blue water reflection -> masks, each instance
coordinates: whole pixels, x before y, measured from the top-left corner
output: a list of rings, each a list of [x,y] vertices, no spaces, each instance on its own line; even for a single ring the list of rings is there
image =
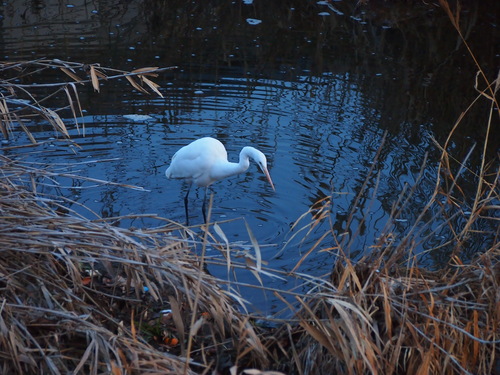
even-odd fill
[[[85,176],[143,187],[148,193],[111,186],[79,190],[71,197],[103,217],[151,213],[166,217],[180,222],[184,221],[183,200],[185,189],[180,181],[167,181],[164,176],[164,171],[171,157],[178,148],[199,137],[215,136],[225,144],[231,160],[237,160],[240,149],[246,145],[255,145],[268,156],[270,171],[277,189],[274,193],[254,165],[245,173],[213,185],[214,199],[212,220],[246,219],[260,243],[275,245],[266,249],[265,258],[270,259],[282,247],[293,223],[322,197],[332,196],[332,217],[339,229],[353,208],[353,203],[371,168],[383,135],[377,110],[369,107],[371,102],[347,76],[330,74],[320,77],[300,76],[294,81],[263,79],[250,80],[236,77],[221,78],[216,85],[201,82],[194,88],[178,84],[164,85],[166,102],[156,99],[147,103],[151,111],[131,112],[144,107],[140,102],[122,101],[119,115],[89,116],[85,118],[85,137],[81,137],[73,129],[72,135],[82,148],[70,147],[63,142],[44,146],[52,152],[37,154],[37,160],[49,163],[64,160],[69,163],[103,159],[114,159],[107,162],[96,162],[75,171]],[[426,146],[418,148],[402,141],[396,145],[389,140],[384,147],[385,160],[378,168],[381,175],[375,199],[370,199],[376,188],[370,185],[361,200],[359,221],[366,209],[372,212],[357,235],[357,248],[362,249],[371,244],[387,219],[389,202],[396,200],[404,183],[414,184],[413,178],[402,173],[405,168],[417,168]],[[249,240],[240,220],[220,225],[231,241]],[[192,195],[191,212],[193,223],[202,223],[200,207],[203,191]],[[281,261],[290,264],[300,256],[292,243]],[[36,134],[39,140],[49,139],[54,135],[49,132]],[[153,225],[146,219],[133,225]],[[316,241],[314,235],[303,246]],[[412,161],[403,156],[412,154]],[[318,261],[311,256],[311,265]],[[121,222],[120,226],[133,223]]]
[[[388,12],[395,20],[385,19],[384,13],[368,13],[349,2],[294,2],[246,5],[241,3],[191,2],[151,2],[134,1],[60,7],[58,2],[48,0],[46,8],[21,10],[10,5],[2,12],[3,58],[7,60],[46,56],[93,62],[124,69],[158,65],[179,67],[155,78],[165,98],[138,94],[122,79],[101,84],[101,94],[81,88],[80,95],[84,110],[85,136],[69,125],[71,136],[78,146],[57,138],[46,123],[29,124],[41,146],[29,149],[4,149],[4,154],[44,165],[59,163],[57,167],[85,177],[143,187],[145,191],[63,177],[57,184],[40,180],[39,192],[65,196],[71,209],[86,217],[118,217],[113,225],[145,227],[160,225],[150,215],[132,220],[122,217],[134,214],[153,214],[184,223],[184,189],[180,181],[168,181],[163,174],[174,152],[200,136],[215,136],[225,144],[231,161],[236,161],[241,148],[250,144],[265,152],[276,189],[274,193],[254,164],[243,174],[214,184],[213,216],[231,242],[249,244],[246,221],[262,247],[263,257],[273,269],[291,270],[314,245],[316,250],[302,263],[299,271],[319,275],[330,272],[339,245],[355,259],[375,249],[379,238],[389,232],[400,239],[410,230],[434,190],[439,156],[431,137],[443,142],[460,111],[467,107],[472,99],[449,92],[470,92],[476,68],[468,66],[467,53],[456,53],[456,34],[450,29],[449,20],[433,8],[422,6],[408,23],[406,10]],[[418,252],[438,247],[451,237],[435,207],[431,208],[415,228],[422,233],[414,238]],[[464,119],[463,134],[455,156],[460,160],[474,143],[476,118]],[[191,223],[202,223],[201,206],[203,191],[191,193]],[[389,219],[394,206],[405,189],[412,198],[396,219]],[[451,245],[426,256],[429,265],[446,261]],[[7,146],[26,145],[30,140],[19,130]],[[298,229],[315,221],[318,212],[328,213],[311,231]],[[54,107],[66,106],[66,95],[52,97]],[[252,275],[242,271],[239,281],[256,283]],[[459,66],[470,81],[456,78],[455,66]],[[482,250],[481,242],[471,244],[471,253]],[[74,123],[70,113],[61,112],[67,124]],[[273,281],[271,285],[289,287],[288,282]],[[258,295],[251,297],[257,303],[269,303]],[[248,24],[248,18],[263,20],[258,24]],[[471,162],[471,170],[477,170],[478,158]],[[466,220],[464,216],[453,219],[459,224]],[[477,36],[479,45],[489,38]],[[482,17],[491,17],[488,12],[477,12]],[[475,193],[473,185],[467,195]]]

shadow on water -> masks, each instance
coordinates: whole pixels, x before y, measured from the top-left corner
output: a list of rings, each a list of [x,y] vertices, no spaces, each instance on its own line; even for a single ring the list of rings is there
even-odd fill
[[[166,99],[144,96],[129,89],[124,81],[103,83],[100,95],[85,87],[80,94],[85,113],[86,137],[71,131],[81,150],[58,141],[44,124],[39,124],[38,140],[51,140],[35,152],[17,151],[29,160],[70,163],[117,158],[107,163],[93,163],[75,169],[82,175],[146,187],[150,193],[131,191],[111,186],[83,189],[74,181],[65,181],[60,192],[105,217],[152,212],[182,222],[184,191],[179,183],[165,180],[164,171],[172,154],[181,146],[200,136],[213,135],[225,143],[232,161],[243,146],[253,143],[267,155],[277,191],[274,195],[254,165],[250,172],[214,185],[214,220],[238,219],[220,226],[232,242],[249,242],[242,218],[246,219],[260,243],[268,245],[263,252],[273,268],[291,269],[326,230],[353,237],[351,256],[358,257],[371,248],[389,218],[390,210],[404,187],[417,184],[411,206],[394,226],[395,233],[405,233],[426,204],[435,184],[439,153],[431,138],[442,144],[459,115],[478,95],[473,86],[477,69],[443,11],[434,4],[389,3],[376,1],[363,5],[345,1],[234,2],[132,1],[62,3],[54,0],[9,4],[1,9],[0,54],[8,61],[46,57],[91,62],[127,70],[147,66],[179,66],[156,79]],[[496,76],[500,58],[492,40],[498,37],[498,1],[466,3],[461,18],[462,29],[488,77]],[[455,159],[462,160],[474,145],[482,149],[488,104],[478,104],[463,121],[451,146]],[[297,237],[278,259],[271,260],[291,235],[290,228],[300,216],[326,197],[331,197],[330,228],[325,220],[308,238]],[[301,271],[319,274],[329,272],[334,255],[318,253],[302,265]],[[430,239],[419,247],[424,252],[449,239],[438,222],[421,235]],[[480,152],[474,152],[468,162],[471,173],[463,176],[464,197],[474,196],[473,174],[479,169]],[[447,247],[429,254],[428,265],[446,263],[451,249]],[[192,194],[192,220],[201,222],[200,206],[203,192]],[[466,258],[488,246],[489,237],[472,242]],[[490,142],[490,155],[497,153],[500,142],[498,132]],[[146,219],[141,222],[120,221],[117,225],[156,225]],[[51,98],[55,107],[63,106],[65,96]],[[11,145],[26,142],[22,134],[16,134]],[[42,79],[60,79],[57,71]],[[423,178],[417,179],[427,154]],[[319,247],[333,247],[327,238]],[[90,212],[74,209],[92,218]],[[352,224],[346,226],[353,211]],[[464,218],[456,218],[457,227]]]

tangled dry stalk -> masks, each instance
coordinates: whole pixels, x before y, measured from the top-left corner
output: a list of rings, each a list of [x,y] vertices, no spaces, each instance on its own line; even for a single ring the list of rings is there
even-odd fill
[[[214,353],[220,353],[220,347],[238,347],[263,364],[267,360],[259,348],[259,341],[250,324],[238,311],[231,294],[221,288],[218,280],[205,273],[198,257],[189,252],[186,239],[172,235],[177,228],[171,224],[145,231],[117,228],[103,222],[93,222],[68,214],[60,201],[37,195],[25,188],[24,180],[40,176],[26,176],[26,170],[4,157],[1,161],[0,204],[0,246],[2,254],[0,265],[2,300],[0,310],[1,373],[102,373],[154,372],[159,373],[194,373],[186,364],[201,371],[213,361]],[[177,337],[180,343],[166,341],[169,335]],[[186,350],[191,341],[191,351]]]
[[[498,372],[500,336],[499,325],[499,249],[486,252],[470,265],[458,264],[446,271],[433,272],[424,270],[416,266],[388,268],[380,252],[354,265],[348,260],[337,264],[328,285],[299,299],[300,307],[296,314],[300,319],[300,327],[288,324],[284,325],[276,335],[275,352],[293,361],[297,373],[308,374],[340,373],[353,374],[493,374]]]
[[[161,97],[162,93],[158,90],[159,85],[152,81],[151,77],[157,77],[160,72],[177,68],[173,67],[162,68],[154,67],[139,68],[130,72],[101,66],[97,64],[88,64],[78,63],[56,59],[39,59],[30,61],[6,62],[0,62],[0,72],[2,76],[0,80],[0,131],[5,139],[8,139],[16,124],[26,133],[32,143],[36,144],[35,137],[27,126],[33,119],[43,119],[53,126],[54,130],[68,139],[69,135],[66,125],[59,115],[59,111],[70,110],[76,127],[79,133],[85,134],[85,124],[80,120],[83,116],[82,109],[77,86],[91,84],[96,93],[100,91],[100,85],[104,82],[124,77],[134,89],[145,94],[152,92]],[[62,95],[67,98],[67,106],[54,110],[45,104],[53,97],[58,95]],[[55,71],[64,72],[64,77],[69,77],[70,81],[55,75],[53,82],[47,83],[36,82],[42,77],[50,77]]]

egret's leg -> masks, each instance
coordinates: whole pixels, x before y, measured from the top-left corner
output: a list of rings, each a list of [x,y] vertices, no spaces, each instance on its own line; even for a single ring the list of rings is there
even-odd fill
[[[205,188],[205,192],[203,201],[202,210],[205,224],[207,224],[206,209],[206,202],[207,198],[208,186]]]
[[[189,222],[188,207],[188,198],[192,185],[192,183],[191,183],[188,188],[187,192],[184,198],[185,211],[186,219],[186,226],[189,226]]]

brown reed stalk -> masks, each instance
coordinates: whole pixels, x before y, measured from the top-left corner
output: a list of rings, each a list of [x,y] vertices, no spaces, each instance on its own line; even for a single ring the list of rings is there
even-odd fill
[[[40,119],[47,121],[57,133],[68,139],[70,138],[66,125],[59,115],[61,111],[69,109],[74,122],[79,134],[85,135],[85,125],[82,120],[83,114],[77,86],[90,84],[96,92],[100,91],[101,82],[125,77],[132,87],[143,94],[153,93],[162,97],[159,86],[148,77],[157,77],[160,72],[176,68],[176,67],[161,68],[157,67],[147,67],[134,70],[130,72],[101,66],[97,64],[87,64],[56,59],[36,59],[38,60],[11,62],[0,62],[0,71],[2,75],[0,79],[0,130],[4,138],[8,139],[16,124],[26,133],[32,143],[36,145],[36,140],[33,134],[29,129],[29,125],[33,120]],[[50,108],[44,104],[52,97],[61,93],[68,98],[67,106],[55,109]],[[55,69],[65,74],[60,77],[60,82],[43,83],[44,75]],[[35,85],[29,81],[36,81]],[[70,78],[69,82],[66,78]],[[31,83],[23,83],[27,81]]]
[[[253,328],[239,312],[232,295],[221,288],[218,280],[201,270],[199,257],[189,251],[191,244],[174,233],[187,233],[189,229],[170,223],[166,226],[147,230],[117,228],[101,220],[91,221],[74,215],[60,214],[61,200],[35,194],[31,189],[30,177],[38,173],[35,169],[2,157],[0,162],[0,286],[2,293],[0,300],[0,373],[38,373],[55,374],[75,372],[88,374],[107,373],[139,373],[192,374],[211,367],[222,353],[221,347],[238,347],[247,363],[265,363],[266,359]],[[192,341],[189,364],[180,354],[186,347],[187,336]],[[164,334],[176,336],[177,344],[170,346],[163,342]],[[54,176],[55,172],[42,169],[39,173]],[[240,341],[242,328],[248,338]],[[207,352],[201,349],[208,346],[214,348]]]
[[[349,257],[352,238],[339,240],[332,229],[330,234],[333,245],[328,251],[336,250],[338,258],[329,282],[302,297],[297,297],[298,306],[288,305],[300,321],[298,328],[288,324],[281,327],[276,334],[276,341],[270,341],[269,346],[273,348],[279,341],[281,350],[275,359],[284,352],[291,364],[282,367],[291,373],[306,374],[344,373],[349,374],[497,374],[500,361],[500,316],[498,292],[500,288],[500,246],[498,230],[487,233],[493,240],[490,247],[486,248],[468,263],[461,261],[465,241],[477,232],[476,225],[479,221],[495,223],[498,219],[500,197],[498,160],[488,160],[486,151],[492,129],[493,117],[498,115],[498,101],[496,97],[500,83],[500,74],[490,83],[460,32],[458,12],[453,13],[445,0],[439,1],[447,13],[477,65],[486,88],[480,90],[476,81],[475,88],[480,94],[459,117],[444,145],[435,144],[442,153],[434,191],[427,204],[406,235],[400,237],[392,231],[392,223],[411,202],[410,198],[415,188],[404,189],[392,210],[391,217],[370,254],[355,262]],[[467,160],[476,149],[472,148],[464,160],[458,161],[447,148],[468,112],[479,100],[487,100],[491,103],[478,174],[466,168]],[[455,244],[446,267],[435,272],[419,266],[416,248],[427,238],[422,236],[424,228],[442,217],[454,239],[443,245]],[[477,186],[474,196],[469,201],[460,186],[462,174],[473,173]],[[457,228],[452,219],[458,215],[463,215],[462,204],[472,208],[464,226]],[[442,196],[456,212],[446,218],[447,206],[439,202]],[[304,229],[319,224],[315,221]],[[429,220],[428,214],[432,209],[433,213]],[[320,216],[323,221],[328,216]]]

